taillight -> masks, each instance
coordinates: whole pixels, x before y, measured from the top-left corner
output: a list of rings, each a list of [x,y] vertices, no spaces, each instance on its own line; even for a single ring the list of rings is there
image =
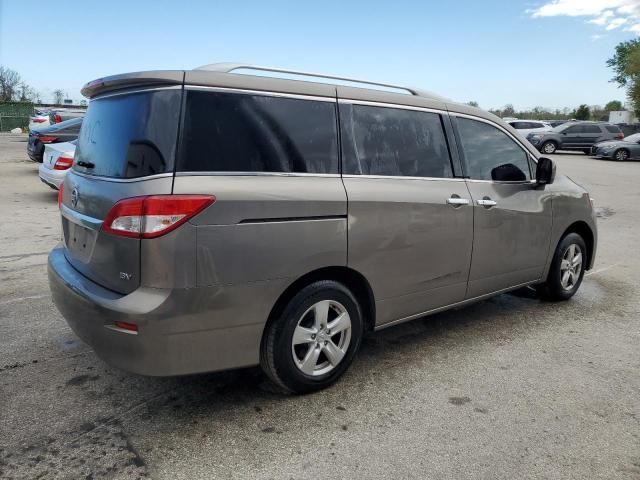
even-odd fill
[[[109,211],[102,225],[102,231],[115,235],[136,238],[154,238],[164,235],[178,227],[210,205],[215,202],[215,197],[208,195],[157,195],[128,198],[118,201]]]
[[[53,167],[54,170],[66,170],[70,168],[72,166],[73,162],[73,158],[66,156],[60,156],[56,161]]]
[[[54,117],[54,123],[60,123],[62,122],[62,118],[59,114],[55,114]]]
[[[37,138],[43,143],[50,143],[54,142],[58,140],[58,137],[45,135],[37,135]]]
[[[138,332],[138,326],[135,324],[126,322],[118,321],[114,321],[114,326],[119,329],[125,330],[129,332],[136,333]]]
[[[46,119],[40,118],[39,118],[32,119],[32,122],[35,123],[43,123],[47,120]]]
[[[63,182],[61,182],[59,186],[58,193],[58,205],[59,209],[60,209],[63,202]]]
[[[619,140],[623,140],[624,138],[624,133],[620,132],[622,133],[617,134],[615,137],[615,139]]]

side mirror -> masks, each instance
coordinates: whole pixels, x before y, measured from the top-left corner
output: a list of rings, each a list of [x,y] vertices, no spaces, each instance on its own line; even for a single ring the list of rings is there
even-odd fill
[[[550,159],[546,157],[540,157],[537,162],[536,177],[536,181],[538,185],[545,185],[554,183],[556,172],[556,166],[554,162]]]

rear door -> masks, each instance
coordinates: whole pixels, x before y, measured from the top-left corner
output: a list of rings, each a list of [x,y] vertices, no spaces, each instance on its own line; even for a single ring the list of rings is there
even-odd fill
[[[597,142],[597,141],[606,134],[602,130],[602,126],[595,124],[584,124],[582,127],[581,141],[581,145],[585,147],[590,147]]]
[[[398,107],[360,104],[356,101],[341,100],[339,104],[343,157],[343,179],[349,201],[349,265],[368,279],[376,299],[377,323],[382,324],[404,319],[463,300],[465,294],[472,248],[473,220],[469,192],[463,179],[456,176],[457,157],[452,158],[445,131],[450,127],[448,117],[441,112]]]
[[[65,254],[69,262],[86,277],[107,288],[125,294],[134,290],[140,283],[140,240],[108,234],[101,231],[102,222],[113,205],[123,198],[152,194],[171,194],[181,94],[181,88],[175,88],[126,92],[92,99],[80,133],[73,166],[66,176],[63,185],[61,209]]]
[[[551,194],[533,183],[530,165],[530,155],[525,148],[505,131],[489,121],[458,115],[455,119],[460,149],[468,185],[473,202],[474,227],[473,254],[466,297],[473,298],[536,280],[541,277],[547,257],[550,242],[552,213]]]

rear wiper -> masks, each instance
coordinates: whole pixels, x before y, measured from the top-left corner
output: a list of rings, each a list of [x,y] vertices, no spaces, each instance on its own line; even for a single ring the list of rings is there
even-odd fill
[[[95,164],[91,162],[86,162],[81,160],[81,161],[76,162],[77,165],[84,168],[91,169],[95,167]]]

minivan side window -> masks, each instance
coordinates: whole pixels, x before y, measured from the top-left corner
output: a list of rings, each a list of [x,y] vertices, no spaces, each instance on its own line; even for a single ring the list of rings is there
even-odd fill
[[[441,117],[436,113],[396,108],[361,105],[339,104],[344,174],[394,176],[449,178],[453,177],[452,165]]]
[[[311,100],[261,95],[191,90],[187,90],[185,111],[177,170],[184,172],[199,171],[222,172],[272,172],[338,174],[339,170],[336,110],[335,103]]]
[[[484,122],[463,118],[457,118],[458,131],[460,138],[468,176],[472,179],[481,180],[506,181],[525,181],[531,179],[528,160],[529,156],[520,145],[498,128]]]

